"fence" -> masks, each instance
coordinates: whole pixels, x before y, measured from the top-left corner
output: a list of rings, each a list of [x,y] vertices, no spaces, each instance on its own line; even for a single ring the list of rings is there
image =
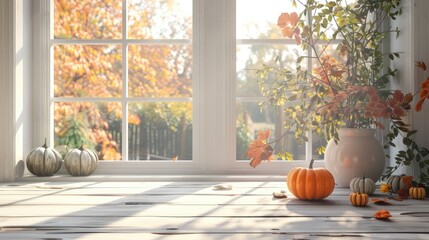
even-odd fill
[[[154,124],[150,122],[143,121],[138,125],[130,124],[128,130],[128,160],[170,160],[176,156],[181,160],[192,160],[192,125],[184,125],[176,131],[171,129],[165,124]],[[113,125],[111,127],[111,132],[113,140],[117,142],[120,148],[122,147],[122,135],[120,127]]]

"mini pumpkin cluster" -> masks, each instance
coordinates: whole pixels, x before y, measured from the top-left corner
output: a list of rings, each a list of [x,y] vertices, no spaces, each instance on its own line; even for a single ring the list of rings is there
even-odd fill
[[[352,191],[352,192],[349,196],[350,203],[354,206],[366,206],[368,203],[369,199],[368,194],[372,194],[375,190],[375,186],[373,181],[370,178],[369,180],[364,176],[361,178],[355,178],[351,180],[350,187]]]
[[[407,198],[409,197],[415,199],[424,199],[427,195],[426,189],[424,185],[418,183],[412,180],[414,176],[408,176],[404,174],[400,175],[393,175],[388,178],[386,183],[381,185],[380,188],[382,192],[389,192],[390,194],[395,193],[393,194],[398,194],[400,198]],[[386,187],[388,188],[386,191]]]
[[[60,153],[54,149],[47,146],[46,139],[43,146],[35,148],[27,155],[26,162],[27,169],[34,175],[42,177],[43,176],[51,176],[58,172],[62,165],[63,161]],[[82,142],[80,148],[71,150],[72,151],[68,152],[64,159],[64,164],[67,171],[70,175],[75,176],[87,176],[91,174],[96,170],[99,161],[98,156],[93,150],[83,148],[83,144]]]

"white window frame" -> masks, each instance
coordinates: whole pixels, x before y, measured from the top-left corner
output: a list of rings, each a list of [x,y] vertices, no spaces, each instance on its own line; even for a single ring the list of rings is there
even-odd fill
[[[160,161],[100,161],[96,174],[172,174],[176,175],[193,174],[267,174],[286,175],[289,170],[294,167],[307,165],[307,161],[283,161],[265,162],[254,169],[249,166],[249,161],[236,161],[236,90],[235,86],[236,78],[236,46],[241,40],[236,41],[235,32],[235,16],[236,4],[235,0],[193,0],[193,65],[192,80],[193,94],[192,98],[193,112],[193,161],[164,162]],[[34,14],[34,52],[38,57],[34,64],[35,96],[35,104],[38,114],[34,114],[35,126],[33,136],[34,140],[48,138],[48,143],[53,143],[53,91],[45,86],[53,86],[53,62],[53,35],[52,26],[53,0],[37,0],[33,2]],[[87,41],[81,40],[88,44],[107,43],[103,40]],[[323,167],[323,161],[316,161],[314,167]],[[123,134],[123,143],[128,142],[127,134]],[[124,104],[123,117],[127,117],[127,109]],[[122,126],[122,132],[127,131],[127,126]],[[68,98],[64,99],[56,100],[73,101]],[[125,150],[123,154],[125,160],[127,155]],[[61,41],[68,44],[67,40],[54,40]],[[307,147],[306,152],[312,151]]]

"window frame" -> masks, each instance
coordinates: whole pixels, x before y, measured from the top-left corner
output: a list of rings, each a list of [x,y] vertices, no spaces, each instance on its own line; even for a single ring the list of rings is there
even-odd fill
[[[192,82],[193,92],[192,100],[193,110],[193,161],[164,162],[160,161],[100,161],[96,174],[103,174],[250,174],[267,174],[286,175],[289,170],[294,167],[304,167],[308,165],[307,161],[276,161],[262,164],[255,169],[250,167],[248,161],[236,161],[236,111],[235,107],[237,102],[235,85],[236,79],[236,46],[241,40],[237,40],[235,36],[236,21],[235,17],[236,7],[236,0],[193,0],[193,28],[192,32],[193,62]],[[53,83],[53,38],[53,0],[39,0],[32,3],[35,10],[35,20],[33,24],[35,33],[34,43],[35,53],[39,55],[40,61],[34,63],[35,92],[35,105],[38,112],[34,117],[38,126],[34,131],[34,139],[48,138],[48,144],[53,143],[53,112],[54,98],[52,89]],[[119,40],[79,40],[83,43],[89,44],[117,42]],[[324,167],[323,161],[316,161],[314,167]],[[123,117],[127,117],[127,108],[123,107]],[[58,101],[72,101],[74,100],[57,98]],[[127,132],[127,127],[122,125],[122,130]],[[123,152],[124,160],[128,155]],[[58,39],[54,42],[67,41]]]

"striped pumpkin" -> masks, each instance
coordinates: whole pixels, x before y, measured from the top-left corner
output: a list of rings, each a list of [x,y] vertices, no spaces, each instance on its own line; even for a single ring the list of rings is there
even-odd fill
[[[397,193],[400,189],[405,189],[407,188],[403,182],[402,179],[402,175],[393,175],[389,177],[387,181],[387,184],[391,186],[391,189],[393,193]]]
[[[352,192],[363,193],[367,193],[365,194],[372,195],[375,191],[375,185],[373,180],[369,178],[359,177],[355,177],[357,178],[353,178],[350,183],[350,188]]]
[[[46,140],[45,138],[45,142],[43,146],[35,148],[27,155],[26,162],[26,166],[30,173],[37,176],[51,176],[58,172],[61,167],[62,163],[62,159],[61,154],[54,149],[47,146]]]
[[[426,192],[424,187],[412,187],[410,188],[409,189],[409,194],[411,198],[416,199],[424,199],[426,195]]]
[[[369,200],[368,195],[369,194],[364,193],[360,193],[352,192],[349,197],[350,201],[353,206],[365,206],[367,205]]]
[[[98,155],[92,150],[83,148],[83,144],[79,149],[74,149],[67,154],[64,161],[66,169],[70,175],[75,176],[87,176],[93,173],[96,169],[98,165],[98,160],[99,162]]]

